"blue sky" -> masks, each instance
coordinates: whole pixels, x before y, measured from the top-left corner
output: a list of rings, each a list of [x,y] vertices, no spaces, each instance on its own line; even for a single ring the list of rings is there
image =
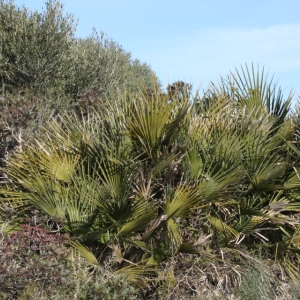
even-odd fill
[[[182,80],[193,83],[194,87],[201,85],[201,89],[205,89],[211,80],[216,82],[223,76],[245,64],[263,67],[268,71],[271,78],[274,73],[274,78],[282,88],[286,96],[291,89],[300,94],[300,0],[212,0],[208,1],[194,0],[179,1],[175,0],[88,0],[81,1],[69,0],[62,0],[65,12],[70,13],[79,21],[76,36],[85,38],[90,35],[93,27],[98,31],[103,31],[111,38],[120,44],[127,51],[131,52],[133,57],[149,64],[156,73],[164,86],[177,80]],[[41,10],[44,5],[44,1],[30,0],[15,0],[14,3],[19,6],[25,4],[28,8]]]

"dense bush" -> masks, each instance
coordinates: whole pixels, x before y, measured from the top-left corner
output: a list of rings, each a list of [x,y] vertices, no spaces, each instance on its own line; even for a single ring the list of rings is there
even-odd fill
[[[45,9],[42,13],[31,11],[25,7],[21,8],[16,7],[13,2],[0,0],[0,83],[2,87],[2,93],[20,91],[30,89],[38,93],[46,93],[50,88],[61,94],[67,93],[75,96],[79,93],[91,88],[97,88],[99,96],[104,96],[113,91],[120,90],[124,88],[137,89],[136,82],[142,79],[151,86],[155,75],[149,66],[131,58],[131,54],[122,49],[117,43],[106,37],[104,33],[98,34],[95,30],[90,38],[76,39],[74,35],[77,26],[70,14],[63,15],[63,6],[59,1],[53,0],[46,2]]]
[[[63,91],[63,86],[70,76],[72,76],[71,70],[72,60],[71,51],[74,40],[75,23],[70,15],[63,16],[60,2],[54,1],[50,1],[46,3],[46,10],[42,13],[32,12],[25,8],[20,9],[13,4],[13,1],[8,2],[1,0],[0,5],[0,39],[1,43],[0,64],[0,79],[3,90],[13,91],[17,89],[21,90],[25,87],[44,92],[47,88],[54,87]]]
[[[97,96],[105,101],[105,97],[110,96],[119,92],[126,88],[132,91],[137,91],[138,87],[137,83],[141,84],[143,82],[148,87],[152,87],[155,78],[155,74],[147,64],[143,64],[138,60],[133,60],[130,53],[125,51],[114,41],[106,37],[104,33],[99,34],[94,30],[92,35],[88,38],[84,39],[77,39],[73,46],[72,76],[67,85],[67,91],[72,94],[76,95],[90,89],[97,89]]]

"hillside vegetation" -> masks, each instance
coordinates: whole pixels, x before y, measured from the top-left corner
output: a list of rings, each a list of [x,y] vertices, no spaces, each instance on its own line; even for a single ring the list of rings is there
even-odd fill
[[[299,299],[300,219],[300,146],[299,142],[300,108],[291,109],[292,94],[286,98],[264,71],[247,65],[223,78],[220,85],[211,85],[203,95],[191,95],[191,86],[182,82],[176,82],[163,91],[154,73],[148,65],[135,60],[115,42],[96,32],[86,39],[74,38],[75,24],[71,16],[63,14],[60,2],[48,1],[44,12],[40,13],[18,8],[12,2],[0,1],[0,78],[2,83],[0,140],[2,163],[0,218],[0,297],[7,299]]]

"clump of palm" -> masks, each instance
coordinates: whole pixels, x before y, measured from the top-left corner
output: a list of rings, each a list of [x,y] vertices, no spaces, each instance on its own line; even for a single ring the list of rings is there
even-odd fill
[[[218,236],[219,246],[232,248],[241,253],[245,253],[245,249],[251,250],[254,244],[263,244],[267,249],[272,249],[275,260],[280,261],[291,276],[297,277],[299,270],[299,219],[297,215],[299,208],[299,201],[293,196],[299,192],[299,174],[297,143],[294,137],[295,129],[288,114],[291,98],[283,101],[282,94],[276,95],[276,86],[264,82],[264,72],[257,74],[247,68],[240,73],[233,74],[226,80],[220,88],[212,88],[205,100],[210,100],[210,107],[205,109],[200,105],[199,113],[194,115],[189,130],[190,137],[189,141],[190,145],[184,160],[186,180],[197,184],[205,200],[205,218]]]
[[[2,188],[2,202],[14,207],[21,217],[24,210],[36,208],[61,222],[64,231],[70,234],[70,243],[92,263],[97,265],[109,255],[113,255],[117,272],[123,272],[129,279],[137,284],[143,284],[140,275],[151,275],[169,260],[182,261],[183,254],[198,255],[197,268],[208,271],[208,264],[215,264],[219,261],[234,273],[241,275],[233,267],[236,255],[248,259],[255,244],[265,246],[266,252],[283,265],[289,274],[296,277],[299,270],[299,246],[300,228],[297,216],[300,206],[297,195],[300,187],[299,174],[299,152],[295,135],[295,126],[288,114],[290,99],[284,101],[272,84],[267,83],[264,73],[251,71],[247,68],[223,81],[223,86],[210,89],[202,100],[192,103],[187,93],[162,94],[155,88],[150,94],[145,88],[136,94],[124,94],[124,98],[111,98],[100,111],[96,111],[83,118],[73,115],[63,115],[48,123],[42,134],[19,149],[7,163],[7,186]]]
[[[62,223],[64,231],[70,234],[70,243],[74,246],[93,263],[98,263],[98,258],[111,251],[122,269],[134,282],[140,273],[151,271],[151,264],[148,268],[146,264],[151,255],[151,237],[156,230],[160,232],[172,215],[165,217],[164,212],[158,212],[161,207],[158,200],[154,201],[153,186],[157,189],[160,179],[164,177],[169,165],[178,155],[178,151],[170,150],[183,123],[189,104],[187,99],[178,106],[175,101],[172,105],[166,96],[149,97],[147,93],[122,99],[119,105],[115,101],[100,113],[96,112],[81,120],[76,116],[65,115],[52,121],[43,132],[43,138],[33,140],[16,152],[8,162],[7,174],[10,180],[2,191],[3,195],[2,201],[9,204],[22,214],[24,211],[36,208]],[[183,185],[176,193],[189,195]],[[168,206],[171,215],[175,210]],[[140,124],[142,127],[142,132],[138,132]]]

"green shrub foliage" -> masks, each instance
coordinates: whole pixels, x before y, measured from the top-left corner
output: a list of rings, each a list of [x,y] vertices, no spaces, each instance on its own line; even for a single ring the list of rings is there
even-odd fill
[[[131,58],[131,54],[122,49],[117,43],[106,37],[104,33],[98,33],[94,30],[90,38],[80,39],[75,38],[76,23],[71,15],[63,13],[63,6],[59,1],[51,0],[45,3],[45,8],[43,12],[31,11],[25,7],[21,8],[16,7],[13,2],[0,0],[0,81],[3,92],[8,91],[31,89],[37,92],[44,93],[49,89],[54,89],[58,92],[76,94],[91,88],[97,88],[99,96],[103,96],[113,90],[127,88],[137,89],[136,82],[142,79],[150,86],[155,75],[149,66]]]
[[[8,2],[1,0],[0,5],[0,41],[1,45],[0,50],[0,79],[3,87],[10,91],[13,89],[33,88],[35,90],[44,92],[47,88],[54,87],[58,90],[70,76],[72,76],[71,70],[72,60],[71,52],[74,39],[75,24],[71,15],[64,16],[62,12],[62,7],[60,3],[52,0],[46,3],[45,11],[41,13],[31,11],[24,7],[21,9],[16,7],[12,1]]]

